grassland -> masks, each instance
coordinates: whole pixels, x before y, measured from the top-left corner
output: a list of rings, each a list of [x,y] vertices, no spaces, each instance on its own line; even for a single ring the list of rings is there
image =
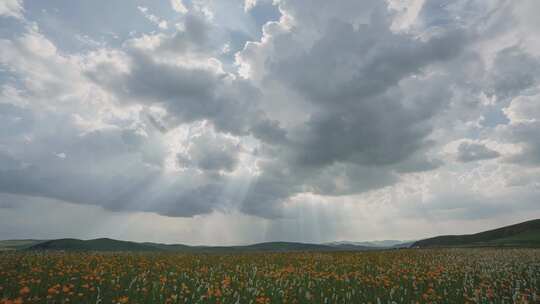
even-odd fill
[[[0,240],[0,251],[17,250],[23,250],[31,247],[41,242],[42,241],[27,239],[25,240]]]
[[[60,252],[16,251],[0,253],[0,303],[248,303],[498,303],[538,303],[540,299],[540,250],[536,249],[419,249],[355,252],[254,253],[234,254],[194,254],[143,252],[136,253],[118,252]]]
[[[416,242],[411,246],[424,248],[435,247],[517,247],[540,248],[540,219],[537,219],[478,233],[463,235],[453,235],[439,236],[422,240]]]

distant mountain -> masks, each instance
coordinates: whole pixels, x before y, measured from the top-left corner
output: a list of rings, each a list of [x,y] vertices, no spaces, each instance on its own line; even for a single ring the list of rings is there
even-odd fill
[[[199,246],[177,245],[179,244],[172,245],[149,243],[144,243],[152,246],[167,251],[191,252],[194,253],[224,253],[247,252],[283,252],[306,251],[335,251],[336,249],[330,246],[316,244],[292,242],[266,242],[264,243],[260,243],[248,245],[228,246]]]
[[[243,246],[223,247],[224,248],[233,248],[242,251],[253,251],[255,252],[260,251],[264,252],[266,251],[279,252],[302,251],[331,251],[335,249],[329,246],[317,244],[304,243],[290,242],[267,242],[265,243],[261,243]]]
[[[102,238],[90,240],[71,239],[41,240],[12,240],[0,241],[0,251],[9,250],[34,250],[38,251],[47,250],[78,251],[125,251],[148,252],[173,252],[196,253],[230,253],[253,252],[288,252],[311,251],[359,251],[385,249],[444,247],[540,247],[540,219],[538,219],[479,233],[466,235],[449,235],[435,237],[413,242],[391,240],[366,242],[348,242],[344,241],[321,244],[290,242],[268,242],[249,245],[231,246],[192,246],[181,244],[142,243]]]
[[[411,246],[423,248],[430,247],[540,247],[540,219],[529,221],[479,233],[464,235],[451,235],[439,236],[418,241]]]
[[[410,246],[414,241],[387,240],[386,240],[378,240],[374,241],[365,241],[361,242],[343,241],[338,241],[334,242],[324,243],[325,245],[334,246],[358,246],[363,247],[386,248],[404,248]]]
[[[66,239],[62,239],[43,241],[19,249],[43,251],[41,250],[79,251],[138,251],[149,252],[153,251],[170,252],[201,253],[225,253],[248,252],[288,252],[311,251],[340,251],[361,250],[372,249],[360,246],[346,245],[333,246],[317,244],[290,242],[268,242],[249,245],[233,246],[191,246],[180,244],[140,243],[101,238],[92,240]]]
[[[398,249],[411,248],[412,246],[416,241],[404,241],[404,242],[397,244],[394,245],[390,248]]]

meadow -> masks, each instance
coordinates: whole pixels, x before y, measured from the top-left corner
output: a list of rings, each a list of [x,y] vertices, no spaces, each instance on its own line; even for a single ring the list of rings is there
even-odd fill
[[[440,249],[418,250],[411,249],[361,252],[207,254],[154,253],[30,252],[13,251],[0,253],[0,303],[238,303],[264,304],[269,303],[498,303],[540,303],[540,249]]]

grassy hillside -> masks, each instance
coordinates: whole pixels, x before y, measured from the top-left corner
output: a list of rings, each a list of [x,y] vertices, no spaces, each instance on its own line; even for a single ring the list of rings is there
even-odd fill
[[[29,247],[26,249],[33,250],[54,250],[77,251],[159,251],[160,249],[149,245],[132,242],[115,240],[106,238],[102,238],[98,239],[89,240],[69,239],[59,239],[42,242]]]
[[[44,242],[41,240],[25,239],[27,240],[6,240],[0,241],[0,251],[17,250],[25,249],[41,242]]]
[[[141,243],[115,240],[106,238],[89,240],[69,239],[61,239],[44,241],[34,240],[18,240],[0,241],[0,250],[54,250],[77,251],[152,251],[198,253],[229,253],[252,252],[288,252],[311,251],[354,251],[409,247],[409,243],[404,243],[394,247],[371,247],[348,243],[315,244],[291,242],[271,242],[240,246],[191,246],[178,244]],[[540,248],[540,219],[538,219],[479,233],[466,235],[454,235],[440,236],[419,241],[413,243],[410,247],[536,247]]]
[[[324,245],[303,243],[287,242],[271,242],[242,246],[192,246],[177,244],[141,243],[121,241],[109,239],[82,240],[76,239],[58,239],[54,240],[46,241],[23,248],[30,250],[54,250],[77,251],[154,251],[175,252],[198,253],[224,253],[247,252],[288,252],[311,251],[363,250],[365,248],[360,246],[343,248]]]
[[[468,235],[452,235],[440,236],[415,242],[412,246],[415,247],[466,247],[489,246],[514,247],[540,247],[540,219],[529,221],[496,229]]]

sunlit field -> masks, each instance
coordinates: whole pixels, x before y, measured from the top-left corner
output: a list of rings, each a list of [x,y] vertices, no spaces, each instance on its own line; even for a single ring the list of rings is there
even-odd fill
[[[306,253],[201,254],[197,255],[150,253],[98,253],[8,252],[0,253],[0,303],[263,303],[540,303],[540,250],[524,249],[440,249],[434,250],[403,250],[364,252]]]

